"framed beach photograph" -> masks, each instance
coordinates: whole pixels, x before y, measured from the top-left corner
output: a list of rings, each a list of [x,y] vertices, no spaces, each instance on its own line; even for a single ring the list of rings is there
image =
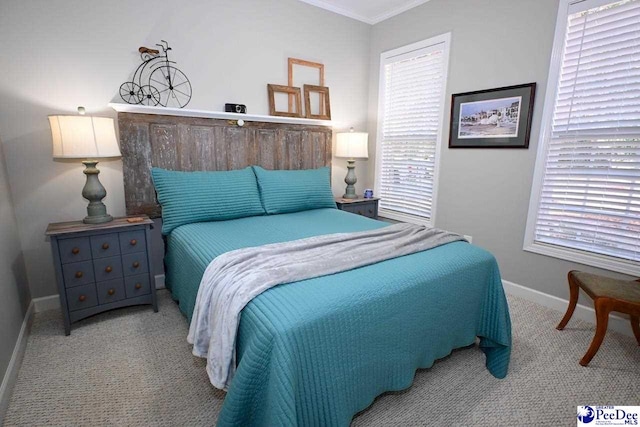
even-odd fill
[[[453,94],[451,105],[451,119],[449,141],[449,148],[528,148],[535,93],[536,83],[526,84],[465,93]]]

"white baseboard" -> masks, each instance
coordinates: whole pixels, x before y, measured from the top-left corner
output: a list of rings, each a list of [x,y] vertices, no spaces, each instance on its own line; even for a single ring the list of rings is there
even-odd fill
[[[165,274],[155,275],[155,285],[156,289],[164,289],[165,287]]]
[[[0,386],[0,425],[2,425],[9,405],[11,396],[25,352],[30,328],[34,315],[36,311],[33,299],[27,310],[10,360]]]
[[[559,323],[567,309],[568,305],[568,301],[545,293],[510,282],[506,280],[501,280],[506,293],[531,301],[560,312],[557,321]],[[609,318],[608,329],[633,337],[629,319],[621,317],[616,314],[611,314]],[[578,304],[571,319],[577,318],[595,325],[595,310],[591,307],[580,304]]]
[[[35,313],[38,313],[59,308],[60,304],[59,295],[55,294],[56,295],[45,296],[47,297],[34,298],[31,303],[34,305]]]

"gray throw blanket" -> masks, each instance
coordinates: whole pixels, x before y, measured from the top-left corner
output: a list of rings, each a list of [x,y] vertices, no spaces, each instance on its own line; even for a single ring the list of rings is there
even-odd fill
[[[211,383],[217,388],[226,389],[232,380],[236,367],[235,345],[241,310],[256,296],[274,286],[341,272],[432,248],[455,241],[464,240],[462,236],[432,228],[411,224],[401,223],[369,231],[323,235],[304,239],[230,251],[215,258],[206,269],[201,282],[189,331],[188,342],[193,345],[193,355],[207,358],[207,370]]]

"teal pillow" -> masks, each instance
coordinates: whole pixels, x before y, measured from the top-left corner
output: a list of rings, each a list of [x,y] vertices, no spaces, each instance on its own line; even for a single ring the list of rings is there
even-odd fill
[[[337,208],[332,192],[330,184],[330,169],[326,167],[317,169],[299,170],[266,170],[258,166],[253,166],[257,179],[263,206],[267,214],[277,214],[324,208]]]
[[[255,175],[251,167],[240,170],[204,172],[193,172],[171,171],[158,168],[152,168],[152,175],[157,194],[157,198],[162,207],[162,216],[163,220],[162,233],[166,235],[180,225],[197,222],[225,220],[265,214],[260,198]]]

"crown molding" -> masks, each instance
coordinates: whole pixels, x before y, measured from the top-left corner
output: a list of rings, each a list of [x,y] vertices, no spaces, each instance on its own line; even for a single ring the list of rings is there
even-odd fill
[[[363,15],[358,14],[346,9],[341,8],[332,4],[330,4],[321,0],[299,0],[308,4],[330,11],[365,23],[372,25],[376,22],[370,19]]]
[[[373,25],[395,16],[429,1],[430,0],[416,0],[404,5],[390,10],[382,14],[373,17],[369,17],[344,8],[339,7],[321,0],[299,0],[305,3],[333,12],[368,24]]]
[[[374,17],[371,20],[372,25],[376,24],[392,17],[400,14],[406,11],[421,5],[428,2],[430,0],[416,0],[412,2],[400,7],[392,9],[387,12]]]

